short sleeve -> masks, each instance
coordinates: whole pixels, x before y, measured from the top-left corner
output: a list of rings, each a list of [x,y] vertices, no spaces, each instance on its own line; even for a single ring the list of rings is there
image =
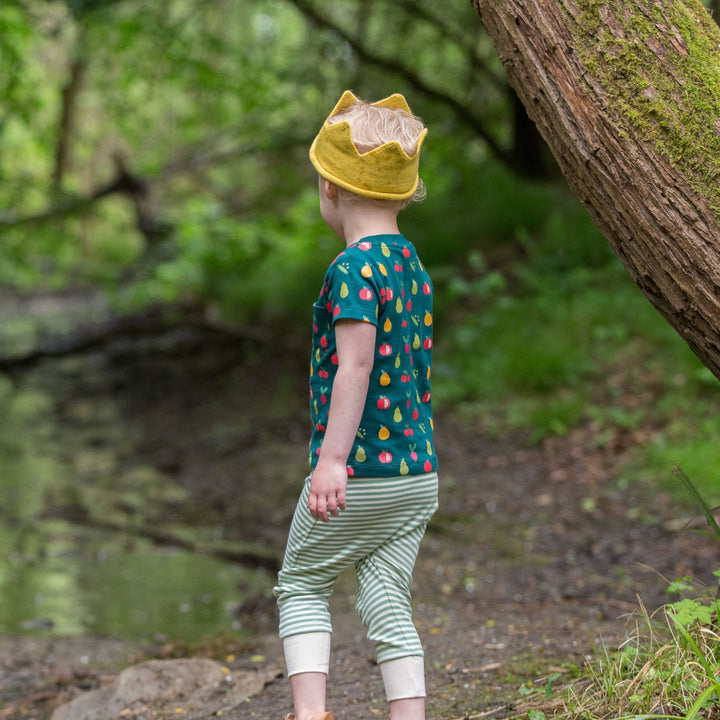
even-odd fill
[[[365,262],[363,258],[357,258],[345,253],[336,259],[330,269],[328,288],[328,298],[333,322],[342,319],[351,319],[368,322],[374,325],[378,325],[379,303],[379,292],[376,277],[376,272],[370,263]]]

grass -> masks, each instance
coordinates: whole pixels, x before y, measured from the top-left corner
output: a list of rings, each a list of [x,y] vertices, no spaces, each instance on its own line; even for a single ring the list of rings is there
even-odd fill
[[[716,677],[720,671],[720,637],[710,614],[716,613],[715,600],[688,599],[666,605],[651,616],[642,605],[633,618],[633,628],[624,645],[613,653],[604,647],[589,664],[585,676],[570,688],[565,707],[570,716],[591,720],[609,718],[687,718],[720,718],[720,684]]]
[[[561,215],[551,215],[532,235],[520,230],[516,241],[524,249],[517,259],[495,267],[477,250],[469,252],[464,267],[435,272],[438,304],[444,313],[438,326],[434,369],[434,398],[439,410],[450,407],[497,437],[511,430],[526,431],[533,442],[566,433],[583,424],[592,424],[598,444],[614,434],[648,430],[619,481],[625,483],[643,482],[676,492],[670,471],[675,463],[685,468],[705,494],[716,491],[720,446],[716,440],[720,432],[720,384],[638,289],[587,218],[567,210]]]
[[[558,690],[552,686],[559,674],[548,679],[543,698],[526,705],[526,720],[545,720],[549,716],[559,720],[660,720],[675,718],[687,720],[717,720],[720,716],[720,589],[699,586],[690,578],[681,578],[668,584],[667,595],[678,596],[651,614],[640,600],[628,623],[629,630],[623,643],[615,651],[602,644],[585,666],[576,673],[571,681]],[[702,494],[684,471],[676,465],[674,475],[704,517],[708,527],[707,536],[720,543],[720,527]],[[713,574],[720,580],[720,569]]]

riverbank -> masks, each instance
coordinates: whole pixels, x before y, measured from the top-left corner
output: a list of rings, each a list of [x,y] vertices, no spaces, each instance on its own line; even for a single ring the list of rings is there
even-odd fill
[[[546,702],[544,693],[518,692],[521,686],[540,689],[548,677],[557,675],[556,687],[602,643],[615,647],[625,635],[627,618],[638,606],[637,595],[650,610],[665,601],[666,580],[688,575],[708,581],[720,561],[717,548],[701,535],[676,531],[680,523],[670,497],[643,487],[626,488],[616,482],[617,471],[632,446],[625,437],[599,448],[592,441],[592,428],[585,428],[531,447],[520,437],[494,440],[448,416],[439,421],[439,444],[444,448],[441,507],[426,537],[415,575],[416,619],[427,650],[428,718],[505,717],[533,699]],[[244,607],[243,625],[251,634],[244,642],[223,634],[193,645],[126,643],[108,639],[2,638],[1,718],[47,720],[56,706],[113,678],[123,667],[155,657],[210,656],[233,671],[276,671],[277,678],[225,717],[236,719],[283,717],[291,708],[289,684],[282,674],[282,651],[274,633],[274,608],[266,590]],[[335,632],[329,705],[339,719],[386,716],[379,674],[352,607],[353,581],[344,576],[333,601]],[[274,517],[276,497],[265,498],[260,484],[252,498],[245,496],[260,515]],[[289,492],[284,504],[294,504]]]

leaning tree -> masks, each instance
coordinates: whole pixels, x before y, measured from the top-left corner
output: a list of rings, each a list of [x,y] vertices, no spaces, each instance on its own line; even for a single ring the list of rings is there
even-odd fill
[[[698,0],[471,0],[496,48],[511,83],[553,153],[574,193],[580,198],[639,288],[718,379],[720,372],[720,29]]]

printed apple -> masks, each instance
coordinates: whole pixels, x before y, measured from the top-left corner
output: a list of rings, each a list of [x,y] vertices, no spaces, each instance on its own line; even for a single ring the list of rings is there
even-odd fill
[[[383,464],[387,464],[391,462],[392,462],[392,454],[388,451],[384,451],[379,454],[378,460]]]
[[[390,399],[386,396],[380,396],[377,402],[378,409],[387,409],[390,407],[391,403]]]
[[[392,349],[391,345],[387,343],[382,343],[379,348],[378,351],[381,356],[388,356],[392,354]]]
[[[372,291],[369,287],[365,287],[360,290],[359,295],[360,299],[366,301],[371,301],[374,295]]]

